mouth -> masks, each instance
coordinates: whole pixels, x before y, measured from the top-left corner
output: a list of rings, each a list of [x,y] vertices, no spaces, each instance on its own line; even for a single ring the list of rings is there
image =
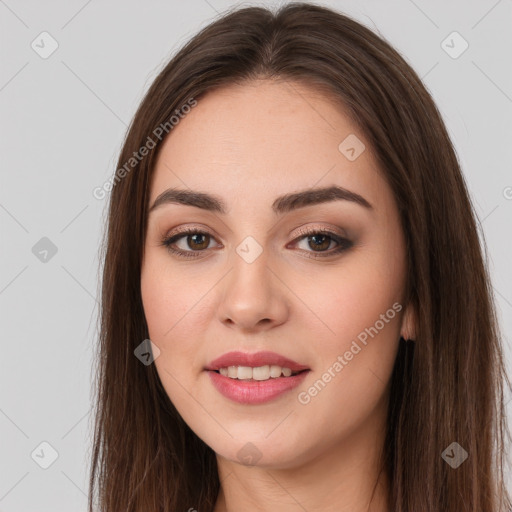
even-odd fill
[[[265,380],[270,377],[278,378],[282,375],[288,377],[301,371],[310,369],[307,365],[301,364],[285,356],[269,351],[262,351],[254,353],[249,353],[238,351],[233,351],[224,354],[209,363],[204,369],[219,372],[223,375],[233,378],[250,379],[254,376],[255,380]]]
[[[234,380],[238,380],[248,382],[259,382],[282,378],[289,378],[310,371],[309,369],[295,370],[295,371],[290,368],[278,366],[279,365],[265,365],[259,367],[237,366],[231,366],[213,370],[207,370],[229,378]]]
[[[307,366],[282,355],[269,351],[263,351],[252,353],[233,351],[224,354],[208,364],[204,369],[208,374],[210,381],[220,394],[232,401],[242,404],[253,405],[262,404],[286,395],[302,383],[311,369]]]

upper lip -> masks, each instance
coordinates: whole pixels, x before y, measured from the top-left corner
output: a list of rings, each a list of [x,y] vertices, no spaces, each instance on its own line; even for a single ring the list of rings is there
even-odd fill
[[[277,365],[285,368],[289,368],[293,371],[299,371],[309,369],[309,367],[298,363],[284,356],[270,351],[262,351],[254,353],[246,353],[238,351],[233,351],[224,354],[210,362],[205,368],[205,370],[217,370],[231,366],[237,366],[258,367],[268,365]]]

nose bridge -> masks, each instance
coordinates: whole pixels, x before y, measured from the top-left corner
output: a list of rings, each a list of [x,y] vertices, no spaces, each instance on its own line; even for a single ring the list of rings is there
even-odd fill
[[[268,302],[272,293],[271,278],[271,272],[268,266],[269,260],[268,255],[268,249],[265,249],[251,236],[244,239],[235,249],[232,259],[233,269],[229,284],[229,290],[232,295],[236,295],[241,304],[247,302],[247,306],[259,303]]]
[[[283,322],[287,312],[286,300],[269,264],[269,250],[264,248],[255,238],[248,236],[236,247],[231,256],[232,270],[224,283],[218,310],[221,321],[234,323],[246,329],[250,329],[260,324],[274,324]]]

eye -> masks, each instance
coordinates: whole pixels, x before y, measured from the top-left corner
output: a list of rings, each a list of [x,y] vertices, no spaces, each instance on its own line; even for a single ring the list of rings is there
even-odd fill
[[[179,256],[191,258],[198,257],[199,253],[209,248],[211,240],[215,240],[210,233],[193,228],[187,228],[172,236],[162,240],[161,245],[165,246],[168,250],[170,252]],[[173,247],[177,241],[181,241],[181,239],[185,239],[182,245],[183,247],[178,247],[177,249]],[[186,246],[190,247],[193,250],[187,250]]]
[[[306,230],[300,232],[301,236],[295,239],[293,243],[301,242],[304,241],[307,248],[312,249],[312,251],[305,249],[308,258],[321,258],[336,255],[352,247],[353,243],[349,240],[340,236],[334,232],[327,229],[317,229],[319,228]],[[337,244],[333,250],[327,251],[333,242]]]
[[[340,253],[352,247],[353,243],[349,240],[340,236],[334,232],[327,229],[309,229],[301,232],[299,237],[291,243],[296,245],[306,239],[306,245],[311,251],[307,249],[301,249],[311,258],[329,257]],[[193,228],[188,228],[182,230],[178,233],[166,238],[161,241],[161,245],[165,246],[169,252],[180,257],[191,258],[201,257],[199,253],[204,252],[211,247],[210,244],[215,238],[210,233]],[[332,242],[337,244],[333,250],[327,251],[331,246]],[[181,242],[181,247],[177,244]]]

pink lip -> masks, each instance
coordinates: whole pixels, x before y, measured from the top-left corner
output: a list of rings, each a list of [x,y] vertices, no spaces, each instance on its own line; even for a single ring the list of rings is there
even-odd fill
[[[263,351],[255,353],[246,353],[238,351],[232,351],[224,354],[218,358],[210,362],[205,368],[205,370],[217,370],[231,366],[243,366],[256,367],[268,365],[277,365],[283,367],[289,368],[294,372],[310,369],[309,367],[298,363],[277,353],[267,351]]]
[[[266,351],[254,353],[245,353],[237,351],[227,353],[212,361],[205,367],[213,385],[225,397],[242,404],[259,404],[267,402],[298,386],[304,379],[309,372],[310,368],[274,352]],[[276,365],[290,369],[294,372],[302,372],[288,377],[271,378],[265,381],[245,380],[239,380],[226,377],[214,371],[231,366],[242,366],[257,367],[267,365]]]
[[[310,371],[305,371],[294,376],[287,377],[271,378],[265,381],[243,380],[238,380],[227,377],[213,371],[208,371],[211,382],[220,393],[227,398],[239,403],[255,405],[270,401],[298,386]]]

